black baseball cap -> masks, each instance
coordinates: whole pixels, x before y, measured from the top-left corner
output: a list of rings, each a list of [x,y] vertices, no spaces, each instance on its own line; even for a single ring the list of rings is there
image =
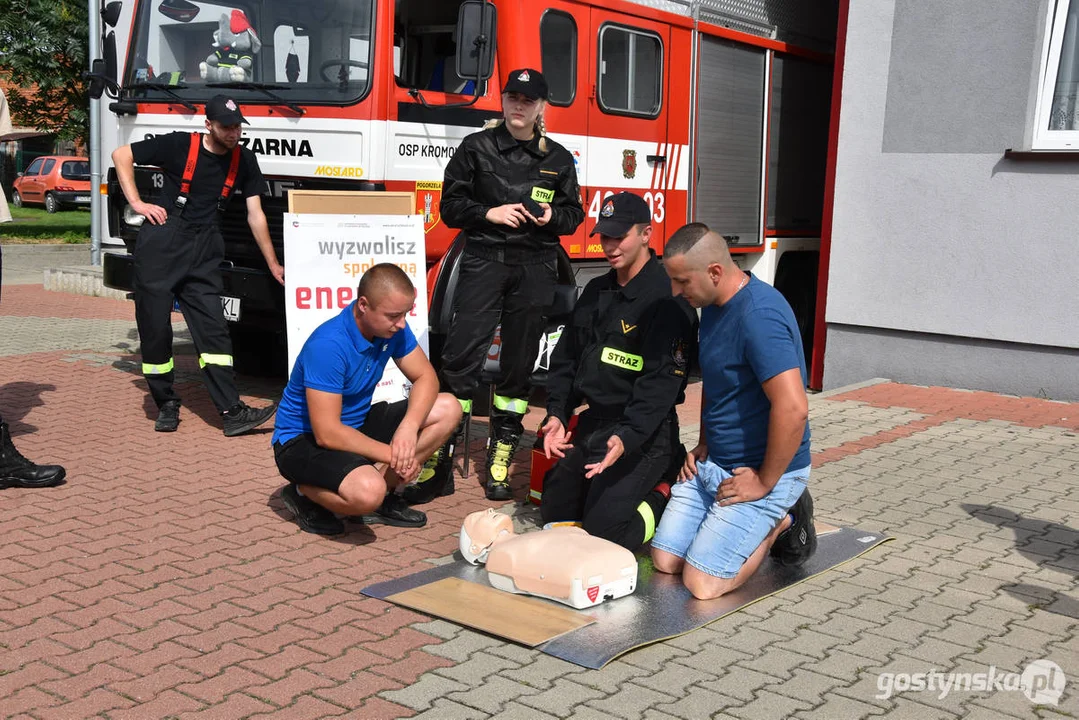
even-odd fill
[[[206,118],[211,121],[215,121],[227,126],[236,125],[241,123],[245,123],[249,124],[242,114],[239,106],[232,98],[222,94],[217,94],[206,105]]]
[[[651,222],[652,213],[648,205],[641,196],[630,192],[621,192],[606,199],[600,211],[600,217],[590,235],[601,234],[605,236],[619,238],[623,237],[631,230],[634,225],[647,223]]]
[[[522,68],[510,72],[503,88],[503,93],[515,92],[533,99],[548,100],[548,86],[546,80],[540,71],[530,68]]]

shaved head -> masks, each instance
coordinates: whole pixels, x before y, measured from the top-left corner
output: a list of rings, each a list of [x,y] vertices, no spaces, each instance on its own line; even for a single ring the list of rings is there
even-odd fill
[[[381,263],[372,267],[362,276],[357,289],[357,296],[366,298],[368,305],[376,308],[380,301],[395,290],[407,296],[412,296],[415,292],[415,288],[409,276],[399,267],[391,263]]]
[[[719,264],[726,268],[735,267],[726,242],[720,235],[702,223],[690,223],[679,229],[669,238],[664,248],[664,258],[684,256],[687,267],[696,270],[702,270],[712,264]]]
[[[747,278],[734,261],[730,253],[725,239],[702,223],[691,223],[681,228],[672,235],[664,247],[664,267],[671,280],[673,294],[684,297],[692,306],[700,308],[710,305],[722,305],[735,294]]]

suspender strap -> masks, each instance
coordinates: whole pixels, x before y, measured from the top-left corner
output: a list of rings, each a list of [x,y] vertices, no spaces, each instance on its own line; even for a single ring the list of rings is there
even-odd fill
[[[231,156],[229,169],[225,181],[218,203],[218,207],[221,212],[224,212],[226,203],[231,193],[237,177],[241,153],[241,149],[238,144],[233,150]]]
[[[186,205],[201,145],[201,133],[192,133],[187,157],[181,182],[180,191],[175,202],[181,212]],[[232,151],[227,175],[218,202],[218,208],[222,213],[231,194],[237,178],[241,154],[241,149],[238,144]]]
[[[179,194],[176,200],[176,204],[181,211],[186,204],[198,157],[201,140],[201,134],[196,132],[191,134],[188,153],[181,182]]]

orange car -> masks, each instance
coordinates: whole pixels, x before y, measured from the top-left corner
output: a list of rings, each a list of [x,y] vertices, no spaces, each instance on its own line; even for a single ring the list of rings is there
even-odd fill
[[[50,214],[66,207],[90,206],[90,167],[88,158],[71,156],[43,156],[35,159],[26,170],[17,177],[13,184],[12,202],[17,208],[29,204],[43,204]]]

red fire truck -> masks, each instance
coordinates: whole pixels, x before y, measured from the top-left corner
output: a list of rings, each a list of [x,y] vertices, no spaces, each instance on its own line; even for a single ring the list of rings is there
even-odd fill
[[[456,231],[441,221],[438,209],[444,168],[463,137],[500,113],[500,83],[512,67],[540,67],[550,82],[547,128],[575,156],[587,219],[575,235],[564,238],[563,282],[582,283],[606,268],[599,245],[587,236],[607,195],[624,190],[640,193],[653,210],[655,248],[661,255],[664,238],[687,221],[702,220],[725,236],[742,265],[784,292],[797,314],[808,350],[812,343],[837,17],[839,0],[376,0],[123,0],[120,10],[106,15],[105,64],[117,85],[101,126],[100,145],[105,168],[112,148],[155,134],[202,128],[204,102],[224,88],[240,101],[250,122],[242,141],[258,155],[272,193],[263,202],[279,252],[289,189],[406,190],[416,193],[416,212],[425,216],[432,338],[446,331]],[[225,295],[230,311],[238,361],[262,332],[283,332],[284,296],[265,268],[247,228],[242,203],[234,202],[222,223],[226,240]],[[105,238],[131,248],[142,219],[128,208],[110,167]],[[104,255],[105,284],[130,290],[133,259],[122,251]],[[240,69],[208,67],[226,42],[234,43],[248,63]],[[144,199],[152,200],[163,184],[159,171],[140,167],[136,180]]]

